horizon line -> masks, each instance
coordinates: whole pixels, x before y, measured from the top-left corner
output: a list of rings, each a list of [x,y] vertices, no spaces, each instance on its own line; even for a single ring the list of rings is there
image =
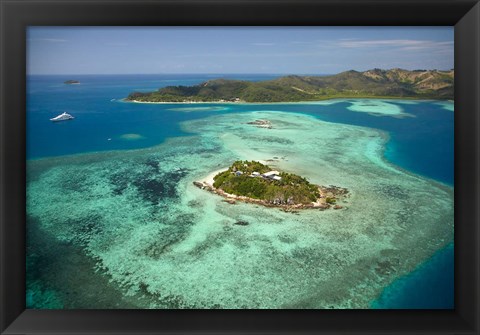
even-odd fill
[[[201,73],[194,72],[190,73],[63,73],[59,74],[53,73],[26,73],[27,76],[31,75],[35,75],[42,76],[40,75],[61,76],[70,76],[93,75],[333,75],[351,71],[360,72],[364,72],[374,70],[382,70],[386,71],[398,69],[408,71],[439,71],[441,72],[454,71],[454,68],[446,69],[418,69],[410,70],[397,67],[385,69],[379,68],[374,68],[366,70],[357,70],[353,69],[332,73],[293,73],[289,72],[281,73],[248,72],[236,73],[237,72],[226,73],[228,72],[220,73],[207,73],[209,72]]]

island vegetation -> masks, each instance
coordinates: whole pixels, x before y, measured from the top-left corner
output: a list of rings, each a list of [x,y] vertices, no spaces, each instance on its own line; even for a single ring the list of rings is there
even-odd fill
[[[229,203],[235,203],[236,200],[261,204],[270,207],[281,207],[285,209],[292,209],[315,208],[323,209],[332,208],[339,209],[344,208],[336,202],[342,200],[349,195],[347,189],[334,186],[325,187],[310,183],[306,178],[290,173],[273,170],[269,166],[256,161],[236,161],[225,171],[221,172],[214,176],[213,186],[205,182],[194,182],[194,185],[225,197]]]
[[[255,82],[238,80],[220,79],[210,80],[194,86],[168,86],[153,92],[133,92],[124,100],[138,102],[182,102],[186,103],[205,102],[284,102],[315,101],[336,98],[405,98],[428,99],[453,99],[454,93],[454,70],[445,71],[433,70],[416,70],[412,71],[400,69],[383,70],[379,69],[375,69],[362,72],[352,70],[329,76],[305,76],[291,75],[271,80]]]

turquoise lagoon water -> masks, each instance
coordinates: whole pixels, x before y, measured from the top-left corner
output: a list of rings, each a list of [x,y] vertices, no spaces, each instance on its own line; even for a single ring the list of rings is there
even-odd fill
[[[442,192],[453,193],[453,103],[430,101],[342,100],[318,103],[292,104],[138,104],[120,101],[131,91],[151,91],[166,85],[191,85],[219,76],[193,75],[145,75],[141,76],[33,76],[28,78],[27,123],[27,156],[29,160],[28,205],[27,305],[31,308],[184,308],[192,307],[267,308],[453,308],[453,222],[453,199],[441,204]],[[225,209],[216,201],[187,187],[188,182],[235,158],[268,158],[283,168],[302,169],[292,161],[311,156],[311,151],[325,156],[333,164],[364,165],[369,169],[393,170],[381,162],[381,157],[406,172],[386,172],[382,198],[374,197],[376,204],[390,197],[396,204],[385,203],[396,216],[389,217],[379,210],[378,219],[385,223],[384,233],[372,232],[375,222],[357,215],[364,226],[328,228],[335,221],[348,223],[358,220],[350,214],[329,220],[330,212],[320,219],[305,213],[298,219],[261,211],[269,220],[256,222],[243,205],[235,205],[239,210]],[[346,284],[334,290],[340,292],[334,297],[329,291],[320,297],[318,285],[343,277],[329,268],[333,261],[326,264],[322,273],[314,266],[324,261],[312,248],[332,250],[339,268],[361,267],[367,259],[375,259],[377,265],[351,287]],[[243,255],[258,257],[265,244],[278,248],[283,258],[269,259],[271,274],[255,267],[249,274],[223,264],[232,276],[232,281],[222,282],[206,270],[219,271],[211,260],[220,255],[229,264]],[[412,234],[429,241],[424,250],[403,255],[399,250],[406,242],[413,243],[404,231],[416,219],[409,216],[409,207],[426,208],[431,222]],[[407,199],[406,189],[412,178],[433,188],[429,196],[439,191],[439,206],[450,208],[443,218],[434,217],[427,205],[421,205],[426,187],[419,187],[417,199]],[[338,167],[329,175],[327,165],[322,176],[334,183],[352,184],[352,190],[379,186],[378,182],[351,183],[351,170],[341,177]],[[246,121],[256,117],[277,120],[279,130],[264,134],[257,129],[243,128]],[[371,166],[348,149],[357,144],[351,133],[356,131],[362,137]],[[227,292],[213,304],[208,302],[209,283],[238,293],[235,301]],[[174,286],[168,281],[176,278],[155,277],[161,271],[187,273],[193,278]],[[252,223],[252,232],[235,232],[228,220],[241,217]],[[343,246],[354,238],[364,257],[349,260]],[[306,222],[310,233],[328,239],[321,245],[298,232],[297,222]],[[72,214],[62,218],[55,211],[55,201],[70,199],[65,208]],[[284,281],[298,280],[297,271],[304,271],[310,282],[287,288]],[[53,123],[48,120],[64,111],[76,116],[74,121]],[[123,263],[115,260],[122,246],[136,256]],[[261,80],[275,77],[262,75],[234,75],[226,78]],[[272,288],[283,290],[278,299],[267,303],[264,298]],[[143,232],[147,229],[163,237],[158,241],[146,241]],[[251,273],[271,282],[270,286],[252,283]],[[282,274],[273,265],[285,266],[286,258],[293,272]],[[255,296],[238,288],[241,283],[258,291]],[[292,130],[310,130],[302,142]],[[67,79],[80,79],[81,85],[63,85]],[[291,151],[291,146],[305,148],[306,156]],[[116,220],[125,220],[129,225],[111,228]],[[111,207],[123,202],[124,207],[107,215]],[[83,268],[81,281],[70,273]],[[219,219],[220,226],[213,228],[206,221]],[[321,229],[307,223],[325,221]],[[150,246],[147,252],[138,250],[143,242]],[[304,261],[297,269],[292,263],[295,259]],[[136,232],[127,238],[121,230]],[[319,161],[312,161],[308,176]],[[399,198],[406,207],[396,209]],[[178,259],[192,265],[178,266]],[[274,151],[286,157],[269,156]],[[377,154],[376,144],[385,147]],[[231,242],[218,245],[222,238]],[[157,280],[146,281],[147,274]],[[121,210],[132,205],[127,214]],[[351,236],[355,229],[359,230],[358,236]],[[280,229],[276,222],[285,222]],[[216,246],[209,249],[207,241]],[[157,178],[145,178],[146,173]],[[312,137],[317,130],[320,137]]]
[[[88,152],[143,148],[159,144],[169,137],[187,135],[179,128],[179,123],[197,116],[183,113],[162,113],[162,111],[176,106],[141,105],[137,104],[124,103],[120,100],[133,91],[151,91],[163,86],[174,85],[193,85],[212,78],[198,75],[154,76],[150,75],[134,76],[75,76],[81,81],[81,85],[66,85],[62,83],[70,76],[30,76],[27,81],[28,91],[27,108],[28,112],[27,123],[27,155],[28,159]],[[48,120],[64,111],[68,112],[76,117],[75,123],[53,123]],[[124,140],[121,136],[127,134],[141,134],[141,140]],[[258,80],[272,78],[267,76],[246,76],[245,79]],[[204,117],[213,113],[199,113],[198,117]]]
[[[141,104],[125,103],[120,100],[133,91],[151,91],[166,85],[192,85],[210,79],[204,75],[152,76],[76,76],[81,79],[82,85],[64,85],[63,80],[71,77],[53,76],[33,76],[29,78],[28,111],[28,132],[27,155],[29,159],[89,152],[143,148],[159,144],[169,137],[189,135],[180,129],[181,121],[207,117],[214,114],[245,112],[256,110],[272,110],[272,104],[260,105],[205,104],[188,112],[167,113],[172,109],[181,109],[182,105],[158,104]],[[387,131],[391,137],[384,156],[392,162],[406,169],[449,184],[453,186],[453,122],[454,114],[441,104],[427,101],[408,104],[393,100],[388,102],[387,108],[402,107],[404,115],[411,115],[415,117],[376,117],[371,114],[354,112],[348,109],[349,102],[342,101],[328,105],[296,104],[275,104],[273,109],[291,112],[309,114],[326,121],[371,127]],[[53,123],[48,120],[63,111],[67,111],[76,116],[75,122],[63,123]],[[257,75],[237,75],[233,78],[249,80],[264,80],[274,76]],[[140,134],[140,138],[136,140],[122,139],[124,134]]]

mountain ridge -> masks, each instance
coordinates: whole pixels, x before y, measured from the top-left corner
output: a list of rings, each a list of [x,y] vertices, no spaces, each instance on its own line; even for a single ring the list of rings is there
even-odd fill
[[[384,70],[377,68],[361,72],[353,70],[345,71],[335,75],[319,76],[289,75],[269,80],[255,82],[231,79],[212,79],[193,86],[167,86],[153,92],[133,92],[124,100],[139,102],[290,102],[324,100],[334,98],[407,98],[440,99],[454,99],[454,70],[441,71],[437,70],[406,70],[398,68]]]

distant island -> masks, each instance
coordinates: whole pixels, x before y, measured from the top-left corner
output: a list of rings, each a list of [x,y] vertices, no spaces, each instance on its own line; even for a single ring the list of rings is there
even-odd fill
[[[233,204],[237,201],[253,203],[269,207],[280,207],[287,211],[293,211],[297,209],[315,208],[323,210],[329,208],[340,209],[344,208],[336,202],[342,200],[349,195],[347,189],[338,187],[332,185],[328,187],[311,184],[303,177],[291,173],[281,172],[272,169],[268,166],[256,161],[235,161],[228,169],[217,174],[213,177],[213,181],[207,181],[201,182],[195,181],[194,185],[202,189],[215,193],[224,197],[228,203]]]
[[[290,75],[271,80],[255,82],[225,79],[218,79],[210,80],[194,86],[168,86],[153,92],[133,92],[124,100],[135,102],[165,102],[175,102],[190,103],[203,102],[238,103],[247,102],[252,103],[316,101],[337,98],[404,98],[427,99],[440,99],[445,100],[454,98],[454,70],[443,71],[437,70],[414,70],[394,69],[388,70],[375,69],[362,72],[351,70],[334,75],[322,76],[308,76]]]
[[[69,84],[67,85],[76,84],[80,84],[80,81],[76,80],[68,80],[63,83],[65,84]]]

